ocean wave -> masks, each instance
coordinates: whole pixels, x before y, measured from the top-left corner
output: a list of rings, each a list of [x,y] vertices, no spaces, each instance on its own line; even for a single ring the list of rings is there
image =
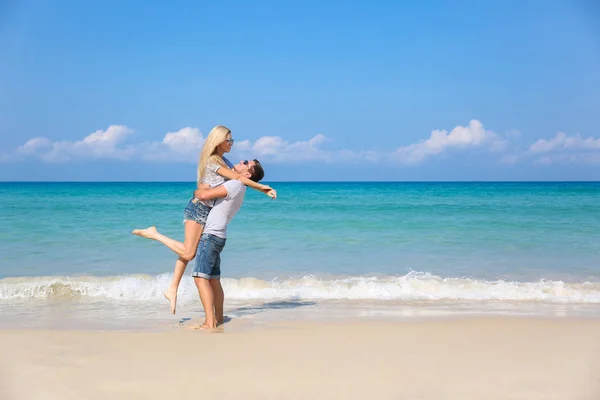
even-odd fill
[[[446,278],[422,272],[411,272],[403,276],[369,277],[320,278],[308,275],[298,279],[275,279],[268,281],[249,277],[237,279],[223,278],[222,283],[228,299],[235,300],[386,300],[413,301],[424,300],[441,301],[530,301],[552,303],[580,303],[595,304],[600,303],[600,282],[566,283],[562,281],[544,280],[525,282],[498,280],[492,281],[464,278]],[[130,301],[164,301],[163,294],[171,279],[170,273],[157,276],[143,275],[131,275],[107,277],[52,277],[8,278],[0,279],[0,301],[35,299],[46,300],[60,299],[64,300],[89,298]],[[182,282],[179,297],[182,301],[197,299],[197,292],[192,280],[187,276]]]

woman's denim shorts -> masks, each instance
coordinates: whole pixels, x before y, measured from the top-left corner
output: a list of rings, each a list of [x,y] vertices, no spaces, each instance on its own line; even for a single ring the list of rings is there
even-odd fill
[[[199,224],[204,226],[211,208],[203,203],[199,200],[193,197],[189,202],[184,211],[184,217],[183,222],[189,221],[193,221]]]

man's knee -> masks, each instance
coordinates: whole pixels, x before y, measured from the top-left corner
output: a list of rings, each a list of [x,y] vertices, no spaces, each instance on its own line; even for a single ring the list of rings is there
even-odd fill
[[[195,276],[194,277],[194,282],[197,288],[200,289],[200,287],[203,287],[210,286],[209,281],[209,279],[203,277]]]

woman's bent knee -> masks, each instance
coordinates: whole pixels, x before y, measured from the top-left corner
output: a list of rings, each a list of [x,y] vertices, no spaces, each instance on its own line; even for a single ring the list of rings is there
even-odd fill
[[[196,255],[196,252],[186,252],[182,254],[181,257],[183,260],[188,262],[194,259]]]

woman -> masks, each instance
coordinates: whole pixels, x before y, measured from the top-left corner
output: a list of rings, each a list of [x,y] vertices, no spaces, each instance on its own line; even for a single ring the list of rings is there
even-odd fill
[[[135,229],[132,233],[139,236],[159,241],[173,251],[179,256],[176,262],[172,281],[164,295],[169,300],[171,312],[175,315],[176,309],[177,293],[180,282],[189,261],[195,257],[200,237],[202,233],[206,219],[215,201],[202,201],[194,197],[189,202],[184,211],[184,220],[185,230],[183,243],[160,234],[154,226],[144,229]],[[212,129],[205,142],[201,151],[197,174],[197,186],[206,185],[211,188],[218,186],[230,179],[237,179],[246,185],[262,192],[272,198],[276,198],[277,192],[267,185],[263,185],[237,173],[232,169],[233,165],[223,155],[231,151],[234,141],[228,128],[220,125]]]

